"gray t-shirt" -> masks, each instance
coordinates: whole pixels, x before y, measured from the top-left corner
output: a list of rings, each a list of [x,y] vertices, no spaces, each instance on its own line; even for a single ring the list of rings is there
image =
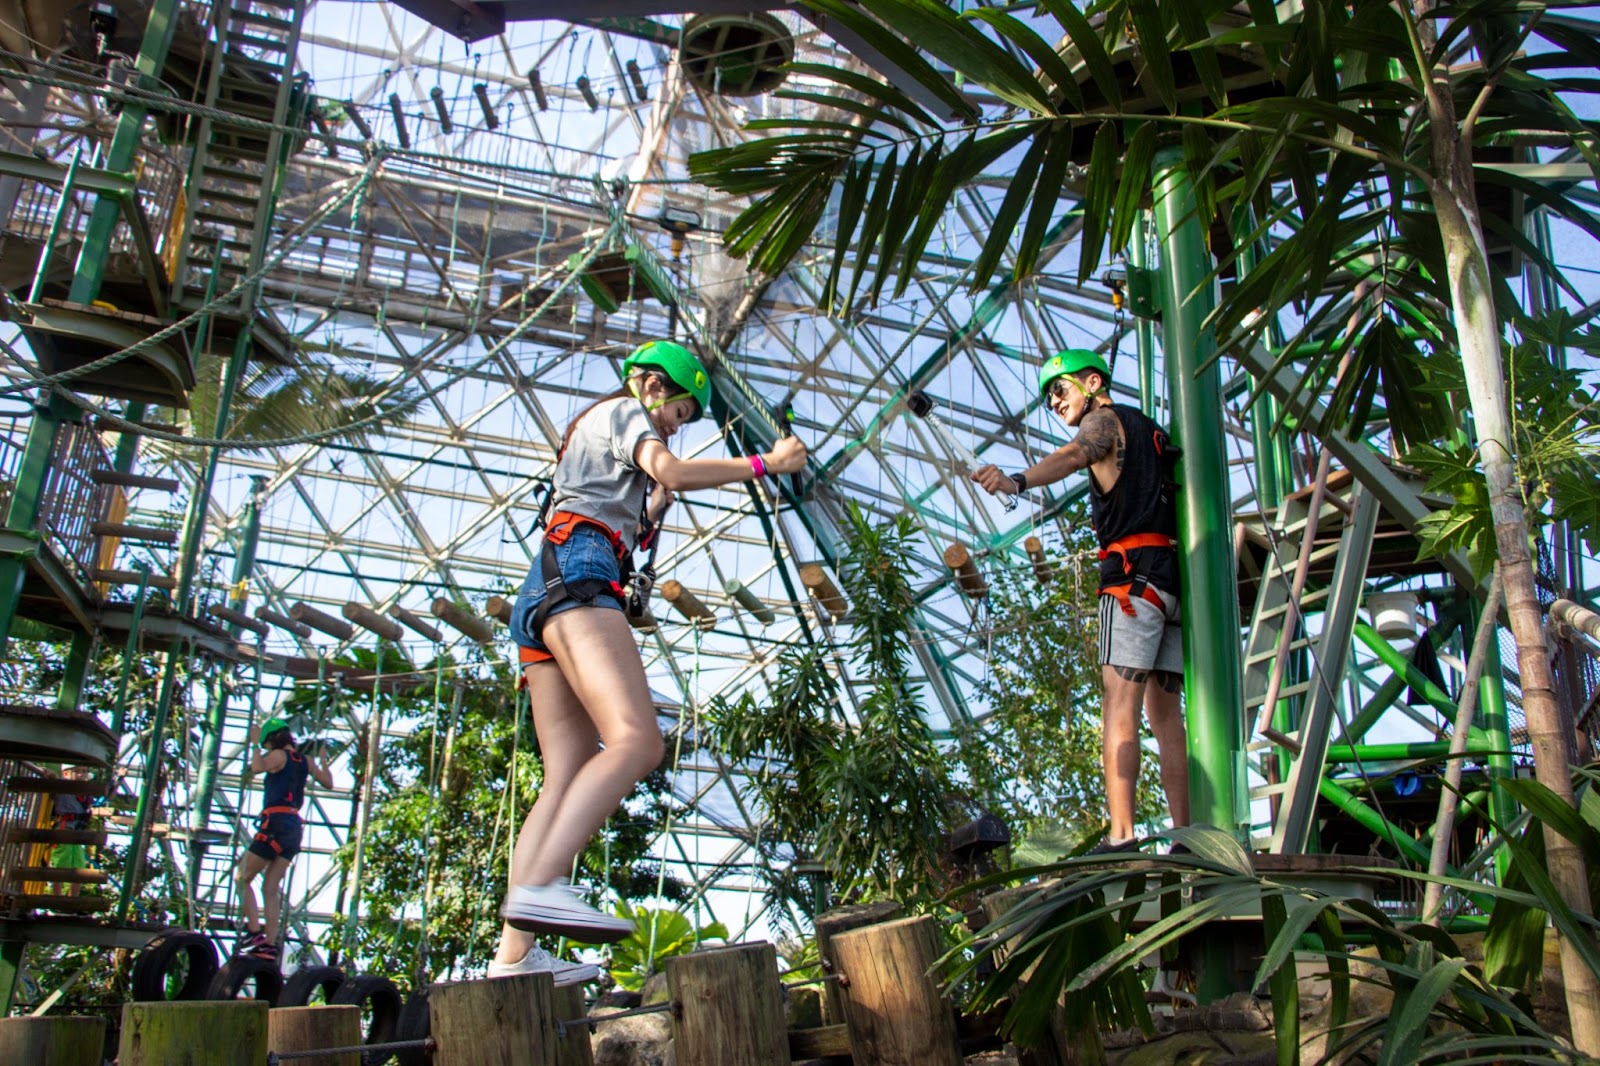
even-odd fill
[[[624,397],[599,403],[580,419],[555,470],[552,511],[570,511],[591,518],[622,534],[630,548],[636,547],[639,534],[638,526],[650,480],[633,462],[639,444],[646,439],[662,440],[643,404],[633,397]]]

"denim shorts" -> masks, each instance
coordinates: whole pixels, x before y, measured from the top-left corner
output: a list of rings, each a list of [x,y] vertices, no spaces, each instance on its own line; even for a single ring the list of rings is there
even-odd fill
[[[284,813],[262,815],[260,826],[247,850],[265,859],[293,859],[301,849],[303,830],[303,820],[299,815]]]
[[[586,525],[575,527],[565,542],[554,546],[558,567],[570,597],[554,607],[547,618],[567,610],[588,606],[622,610],[622,605],[612,588],[621,581],[618,560],[610,541],[599,529]],[[521,647],[548,653],[548,648],[532,634],[533,618],[546,595],[540,557],[536,557],[525,579],[513,608],[509,627],[514,641]]]

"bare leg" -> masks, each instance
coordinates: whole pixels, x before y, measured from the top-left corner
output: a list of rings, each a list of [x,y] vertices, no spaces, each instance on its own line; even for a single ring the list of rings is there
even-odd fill
[[[247,851],[241,857],[237,869],[237,881],[240,895],[241,907],[246,922],[247,932],[254,932],[261,928],[261,919],[258,905],[252,883],[268,866],[271,861],[251,852]]]
[[[529,688],[532,713],[543,765],[543,780],[538,795],[521,828],[512,856],[513,880],[527,883],[536,843],[543,838],[578,770],[599,752],[598,733],[555,662],[531,663],[524,671]],[[494,959],[500,963],[518,962],[536,942],[534,935],[503,924],[500,944]]]
[[[1103,759],[1111,837],[1121,840],[1133,837],[1137,785],[1140,763],[1139,723],[1148,672],[1125,667],[1102,665],[1102,678],[1104,690],[1103,717]]]
[[[1190,825],[1189,787],[1185,720],[1181,708],[1182,675],[1163,671],[1156,671],[1151,674],[1144,691],[1145,710],[1158,745],[1161,777],[1173,826],[1178,827]]]
[[[575,857],[638,782],[659,764],[664,748],[646,678],[632,632],[622,612],[596,608],[579,608],[556,615],[546,624],[543,635],[565,679],[605,747],[583,763],[568,785],[555,812],[524,862],[513,866],[513,883],[547,884],[569,872]]]
[[[266,871],[263,890],[264,900],[264,924],[263,933],[268,942],[275,944],[278,940],[281,910],[283,881],[291,861],[280,857],[272,860]]]

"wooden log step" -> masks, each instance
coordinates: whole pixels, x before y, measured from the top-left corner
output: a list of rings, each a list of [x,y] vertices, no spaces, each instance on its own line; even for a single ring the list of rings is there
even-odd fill
[[[106,871],[92,868],[77,868],[42,866],[25,866],[12,868],[9,872],[16,882],[54,882],[88,884],[103,884],[108,882],[109,876]]]
[[[7,842],[29,844],[80,844],[94,846],[100,846],[106,843],[107,833],[103,831],[14,827],[6,831],[5,838]]]
[[[211,604],[207,611],[214,617],[264,638],[270,635],[270,627],[266,622],[255,619],[241,612],[228,607],[222,604]]]
[[[23,792],[61,794],[77,794],[91,796],[101,796],[105,794],[108,782],[102,778],[78,779],[58,777],[39,777],[18,775],[7,778],[6,787],[13,792]]]
[[[81,914],[105,912],[114,908],[117,901],[111,897],[95,896],[69,896],[53,894],[25,895],[12,896],[13,902],[21,909],[47,910],[62,913],[76,913]]]
[[[137,572],[118,569],[97,569],[91,571],[91,577],[94,581],[115,584],[138,585],[142,575]],[[153,574],[147,580],[148,587],[172,591],[176,589],[176,579],[170,576]]]
[[[91,471],[91,480],[97,484],[110,485],[126,488],[138,488],[171,493],[179,490],[179,482],[174,479],[123,472],[108,468],[101,468]]]
[[[90,524],[90,533],[96,536],[111,536],[133,541],[172,545],[177,543],[178,531],[174,529],[168,529],[105,521],[97,521]]]
[[[788,1031],[788,1042],[791,1059],[798,1061],[838,1057],[848,1062],[851,1055],[848,1024],[837,1024],[815,1028]]]
[[[118,831],[123,828],[130,829],[136,823],[136,815],[115,814],[106,816],[105,820],[108,826],[119,827],[111,831]],[[151,836],[160,837],[167,836],[171,830],[170,823],[153,822],[148,825],[147,831]]]

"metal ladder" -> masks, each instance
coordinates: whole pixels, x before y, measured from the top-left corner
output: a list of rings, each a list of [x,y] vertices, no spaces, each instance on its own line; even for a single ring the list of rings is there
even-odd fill
[[[226,292],[259,262],[273,217],[280,165],[285,156],[285,134],[229,124],[226,119],[204,114],[200,120],[186,191],[188,197],[185,239],[173,269],[176,301],[189,309]],[[208,108],[280,125],[293,120],[295,97],[306,98],[304,79],[295,77],[294,65],[304,17],[304,4],[295,0],[235,0],[219,6],[204,101]],[[248,317],[252,309],[231,307],[233,317]]]
[[[1283,502],[1269,538],[1267,561],[1259,580],[1244,658],[1244,692],[1246,721],[1268,718],[1262,713],[1269,698],[1276,705],[1287,699],[1296,710],[1291,728],[1283,733],[1268,727],[1251,746],[1269,770],[1275,770],[1279,750],[1288,750],[1292,759],[1282,781],[1252,788],[1251,799],[1273,798],[1275,811],[1271,847],[1273,853],[1301,853],[1307,848],[1326,755],[1336,724],[1336,712],[1380,511],[1379,501],[1356,480],[1334,478],[1327,483],[1325,492],[1298,493]],[[1331,576],[1325,584],[1305,582],[1297,599],[1292,595],[1303,548],[1310,571],[1331,564]],[[1307,676],[1284,683],[1290,660],[1308,660]],[[1322,625],[1316,635],[1307,635],[1305,617],[1320,613]]]

